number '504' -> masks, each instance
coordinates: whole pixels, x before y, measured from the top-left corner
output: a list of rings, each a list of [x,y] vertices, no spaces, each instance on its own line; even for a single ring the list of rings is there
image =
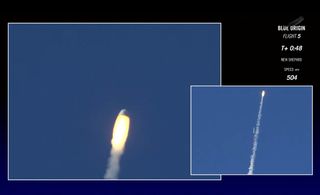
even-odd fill
[[[287,80],[297,80],[298,76],[299,75],[287,75]]]

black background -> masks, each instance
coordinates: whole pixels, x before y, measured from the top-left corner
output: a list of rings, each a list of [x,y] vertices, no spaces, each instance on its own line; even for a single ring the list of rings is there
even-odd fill
[[[108,12],[90,13],[6,13],[1,16],[1,85],[1,89],[5,92],[1,96],[1,114],[0,123],[1,127],[0,154],[0,194],[104,194],[108,193],[153,194],[208,194],[212,193],[227,194],[320,194],[320,179],[318,170],[320,150],[319,145],[319,83],[317,82],[319,61],[317,57],[319,52],[318,46],[319,24],[316,20],[320,16],[315,13],[201,13],[112,13]],[[81,181],[59,181],[55,182],[51,181],[7,181],[7,77],[7,22],[222,22],[222,85],[313,85],[314,98],[314,122],[313,126],[314,146],[314,176],[224,176],[222,181],[138,181],[130,182],[120,181],[116,182],[94,181],[87,182]],[[303,42],[304,47],[302,71],[299,75],[298,81],[286,81],[280,61],[281,34],[277,30],[277,25],[285,25],[301,16],[305,17],[301,25],[306,25]]]

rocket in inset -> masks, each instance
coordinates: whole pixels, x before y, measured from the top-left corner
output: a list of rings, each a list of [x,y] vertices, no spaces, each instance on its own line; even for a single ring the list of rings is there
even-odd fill
[[[259,108],[258,115],[255,128],[253,128],[253,133],[254,135],[253,140],[252,153],[250,157],[250,161],[248,175],[253,175],[253,173],[255,166],[256,153],[258,144],[258,141],[260,129],[260,124],[262,116],[262,112],[264,96],[265,96],[266,92],[264,90],[261,92],[261,96]]]

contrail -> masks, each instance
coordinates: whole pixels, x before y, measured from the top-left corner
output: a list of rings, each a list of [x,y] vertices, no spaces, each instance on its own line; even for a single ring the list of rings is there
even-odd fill
[[[254,135],[253,142],[252,153],[251,155],[249,168],[248,175],[252,175],[254,170],[256,154],[258,142],[259,133],[260,123],[262,115],[263,101],[265,95],[265,91],[263,90],[261,93],[261,98],[259,108],[257,120],[255,129],[254,130]]]
[[[126,140],[128,136],[129,129],[130,123],[130,119],[126,110],[122,109],[118,115],[114,125],[113,132],[113,136],[111,141],[112,147],[108,164],[106,172],[104,176],[105,179],[114,179],[118,178],[118,174],[120,169],[120,159],[124,151]]]
[[[116,151],[112,148],[111,151],[109,160],[108,165],[104,178],[107,179],[114,179],[118,178],[118,175],[120,167],[120,158],[122,154]]]

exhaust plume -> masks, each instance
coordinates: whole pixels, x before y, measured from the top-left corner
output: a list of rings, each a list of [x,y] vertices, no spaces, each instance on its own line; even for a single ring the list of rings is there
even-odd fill
[[[113,136],[111,141],[112,147],[110,154],[110,156],[107,168],[104,178],[107,179],[114,179],[118,178],[118,174],[120,169],[120,160],[123,153],[124,153],[125,145],[128,135],[130,124],[130,119],[126,110],[122,109],[118,115],[115,122],[113,130]]]

